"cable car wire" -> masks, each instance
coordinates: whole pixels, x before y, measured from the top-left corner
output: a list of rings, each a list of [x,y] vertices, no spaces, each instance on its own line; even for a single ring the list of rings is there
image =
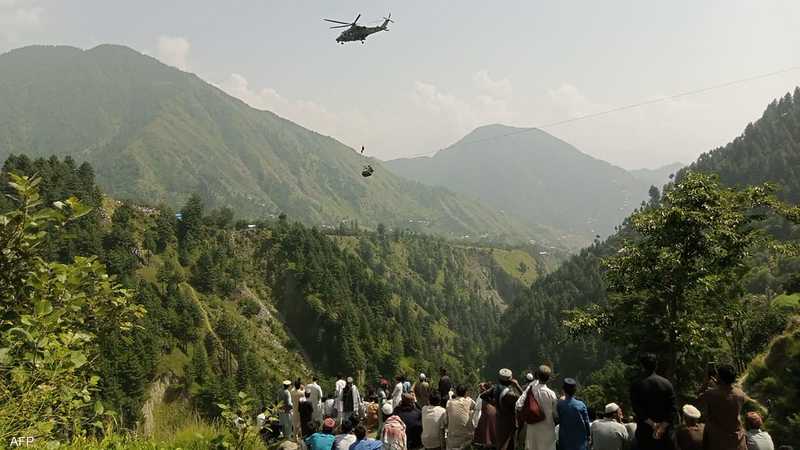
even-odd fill
[[[609,115],[618,112],[658,103],[678,98],[690,96],[765,78],[771,77],[793,71],[800,70],[800,66],[794,66],[783,69],[743,78],[697,89],[682,92],[670,95],[642,101],[594,113],[587,114],[557,121],[547,123],[498,135],[458,143],[458,145],[466,145],[489,141],[531,132],[538,129],[549,128],[579,121]],[[430,151],[401,157],[403,158],[410,158],[431,155],[441,150]]]

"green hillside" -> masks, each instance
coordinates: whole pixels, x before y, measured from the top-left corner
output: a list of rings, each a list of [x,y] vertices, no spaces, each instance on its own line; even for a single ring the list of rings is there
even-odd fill
[[[9,185],[9,172],[42,175],[38,190],[45,206],[74,195],[95,209],[64,229],[48,228],[34,254],[45,261],[72,263],[76,256],[97,255],[108,273],[116,277],[147,312],[127,334],[111,328],[100,333],[93,369],[100,379],[98,396],[107,408],[117,411],[120,427],[158,435],[197,415],[207,421],[219,418],[218,402],[235,404],[240,390],[262,405],[271,405],[280,380],[319,374],[328,393],[337,372],[355,376],[363,390],[381,375],[433,373],[444,364],[459,382],[478,382],[489,351],[499,344],[502,312],[525,296],[528,280],[540,277],[547,266],[526,250],[455,245],[441,238],[378,226],[375,233],[350,226],[324,232],[281,217],[275,221],[234,222],[230,209],[207,209],[195,195],[181,209],[180,221],[166,205],[157,208],[105,198],[94,183],[92,166],[55,158],[32,160],[24,156],[7,159],[0,177],[6,197],[0,199],[0,214],[14,214],[16,190]],[[0,407],[0,434],[8,432],[7,412]],[[11,323],[4,314],[0,323],[0,333],[8,332]],[[518,270],[519,261],[527,265],[523,277]],[[505,259],[517,264],[509,273]],[[8,235],[4,219],[0,237]]]
[[[776,183],[781,189],[778,196],[793,203],[800,203],[800,104],[800,86],[794,90],[794,96],[790,93],[772,102],[759,120],[748,125],[742,134],[727,145],[705,153],[686,169],[718,173],[724,183],[734,186],[744,186],[767,181]]]
[[[541,224],[561,230],[586,245],[598,235],[606,236],[613,232],[614,228],[646,198],[650,183],[636,178],[623,169],[585,154],[573,146],[541,130],[516,128],[500,125],[491,125],[478,128],[454,144],[430,157],[392,160],[386,163],[387,167],[399,175],[431,185],[442,186],[457,192],[473,196],[496,208],[521,217],[531,224]]]
[[[595,244],[569,259],[553,272],[537,280],[531,288],[531,294],[508,310],[505,316],[509,325],[502,344],[491,356],[488,366],[510,365],[519,368],[542,361],[552,361],[560,373],[582,379],[584,384],[598,383],[593,387],[598,405],[603,400],[603,388],[624,400],[627,391],[622,388],[634,374],[623,362],[632,363],[642,343],[615,346],[595,333],[576,338],[565,325],[568,310],[608,304],[606,272],[602,262],[620,253],[639,239],[628,219],[620,231],[606,240]],[[701,157],[691,168],[717,174],[723,183],[736,187],[771,181],[778,185],[778,196],[795,204],[800,192],[796,177],[790,175],[798,170],[800,150],[800,90],[795,90],[794,97],[790,95],[769,105],[761,118],[748,126],[743,134],[728,145]],[[726,347],[702,348],[713,357],[746,360],[763,351],[771,338],[780,333],[792,314],[797,314],[797,298],[800,293],[800,257],[790,252],[784,253],[765,248],[754,248],[737,271],[741,276],[725,288],[730,289],[725,298],[737,297],[746,308],[736,314],[731,326],[737,327],[737,348]],[[767,235],[795,245],[800,241],[800,226],[785,220],[770,218],[759,225]],[[784,411],[776,411],[772,419],[780,427],[787,427],[790,419]],[[762,402],[768,399],[766,387],[761,386],[754,393]],[[644,210],[660,207],[661,197],[656,194]],[[582,323],[584,329],[603,325],[602,321]],[[684,380],[682,388],[701,381],[698,377]],[[635,322],[615,323],[620,332]],[[520,348],[522,338],[537,345]],[[689,172],[682,170],[677,179],[682,181]],[[761,371],[759,377],[779,376]],[[784,391],[779,385],[770,395]],[[711,337],[710,322],[705,337]],[[675,190],[674,184],[664,189]]]
[[[27,47],[0,55],[0,159],[16,153],[32,156],[70,155],[78,162],[88,161],[94,166],[100,186],[115,198],[144,200],[150,203],[166,202],[176,208],[196,191],[208,206],[230,206],[239,216],[266,217],[286,213],[290,218],[312,224],[336,226],[343,220],[355,220],[373,229],[379,221],[391,227],[455,236],[530,239],[557,242],[555,235],[540,227],[527,226],[504,214],[441,188],[432,188],[391,175],[378,161],[370,161],[378,173],[367,180],[360,175],[364,159],[354,151],[331,138],[316,133],[266,111],[255,110],[195,76],[163,64],[124,46],[104,45],[86,51],[65,46]]]

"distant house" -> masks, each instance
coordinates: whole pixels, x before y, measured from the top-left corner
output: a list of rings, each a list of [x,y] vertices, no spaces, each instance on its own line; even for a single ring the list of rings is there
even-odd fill
[[[182,220],[182,213],[175,213],[175,218],[178,220]]]

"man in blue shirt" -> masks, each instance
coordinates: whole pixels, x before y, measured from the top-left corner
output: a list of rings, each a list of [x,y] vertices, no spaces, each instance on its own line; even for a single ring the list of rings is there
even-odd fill
[[[334,419],[330,418],[326,418],[323,422],[323,427],[322,432],[317,432],[305,438],[304,441],[308,449],[309,450],[332,450],[335,439],[333,431],[336,425]]]
[[[350,450],[381,450],[383,446],[383,442],[379,440],[371,439],[366,437],[367,431],[366,427],[362,425],[357,425],[354,431],[356,437],[356,441],[350,446]]]
[[[559,450],[588,450],[588,446],[590,433],[590,424],[587,407],[583,402],[574,398],[577,388],[577,382],[571,378],[565,378],[563,388],[566,398],[558,402],[556,407],[559,423],[558,446]]]

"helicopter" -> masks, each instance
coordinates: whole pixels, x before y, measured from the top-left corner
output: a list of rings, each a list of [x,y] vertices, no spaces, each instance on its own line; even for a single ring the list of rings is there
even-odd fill
[[[387,31],[389,22],[394,22],[391,18],[391,13],[389,13],[388,17],[383,17],[384,21],[380,26],[370,27],[358,25],[357,22],[361,16],[361,14],[358,15],[354,21],[350,23],[329,19],[323,19],[323,20],[341,25],[333,26],[330,29],[349,27],[336,38],[336,42],[343,44],[347,42],[361,41],[363,45],[367,37],[372,34],[382,31]]]

